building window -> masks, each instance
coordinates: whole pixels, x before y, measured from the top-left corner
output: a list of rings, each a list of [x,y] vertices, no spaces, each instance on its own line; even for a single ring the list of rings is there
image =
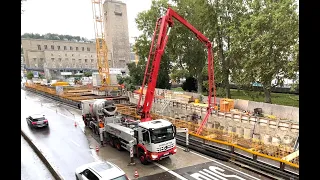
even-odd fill
[[[68,47],[64,46],[64,50],[67,50],[67,48]]]
[[[47,45],[44,45],[44,49],[47,49]]]
[[[36,62],[36,58],[33,58],[34,62]]]
[[[81,63],[81,59],[79,59],[79,63]]]
[[[60,50],[60,46],[57,46],[57,49]]]
[[[85,59],[85,63],[87,63],[87,59]]]
[[[52,62],[54,62],[54,58],[51,58]]]
[[[67,56],[67,54],[64,55]]]
[[[73,50],[73,48],[74,47],[70,46],[70,50]]]
[[[68,61],[68,58],[65,58],[65,61]]]
[[[62,60],[62,58],[59,58],[59,62],[63,61]]]
[[[90,49],[91,48],[87,47],[87,51],[90,51]]]
[[[51,49],[54,50],[54,45],[51,45]]]
[[[91,59],[91,63],[95,62],[94,61],[94,59]]]
[[[92,57],[92,55],[89,56]]]
[[[78,51],[78,47],[76,47],[76,51]]]
[[[40,49],[41,51],[41,45],[37,45],[39,51]]]
[[[74,54],[71,55],[74,56]]]
[[[53,56],[53,54],[50,55]]]
[[[45,60],[42,58],[40,58],[40,61],[43,62]]]
[[[72,59],[73,63],[75,63],[75,59]]]
[[[84,47],[82,47],[82,51],[84,51]]]

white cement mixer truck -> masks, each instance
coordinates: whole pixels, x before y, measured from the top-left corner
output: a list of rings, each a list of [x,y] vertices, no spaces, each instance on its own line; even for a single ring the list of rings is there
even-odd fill
[[[162,119],[158,119],[146,122],[141,122],[138,120],[129,120],[116,113],[117,108],[112,101],[101,99],[96,100],[88,100],[82,101],[82,114],[85,125],[92,128],[94,132],[100,136],[101,145],[105,140],[111,146],[119,150],[123,150],[124,149],[130,152],[130,158],[135,154],[139,158],[142,164],[147,164],[151,161],[160,160],[176,153],[177,152],[175,134],[176,136],[176,128],[171,122]],[[99,127],[99,121],[103,119],[104,125]]]

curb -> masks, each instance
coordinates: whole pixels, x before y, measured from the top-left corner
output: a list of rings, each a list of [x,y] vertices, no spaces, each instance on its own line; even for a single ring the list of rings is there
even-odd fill
[[[43,154],[40,149],[38,149],[31,139],[22,131],[24,130],[21,130],[21,134],[31,147],[42,161],[45,165],[56,180],[64,180],[60,174],[58,172],[48,161]]]

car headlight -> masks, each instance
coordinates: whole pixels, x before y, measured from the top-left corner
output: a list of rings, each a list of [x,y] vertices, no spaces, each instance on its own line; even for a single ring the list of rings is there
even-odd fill
[[[177,148],[175,147],[173,151],[174,151],[175,154],[177,152]]]
[[[154,159],[158,158],[158,154],[151,154],[151,158]]]

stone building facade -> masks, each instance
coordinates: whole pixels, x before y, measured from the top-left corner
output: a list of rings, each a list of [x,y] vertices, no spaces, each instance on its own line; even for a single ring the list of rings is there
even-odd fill
[[[54,78],[60,75],[60,72],[70,72],[75,73],[81,71],[97,71],[97,59],[95,43],[88,43],[68,41],[53,40],[33,39],[22,39],[22,45],[26,70],[41,71],[45,73],[46,78]]]
[[[111,55],[111,62],[111,67],[118,68],[125,68],[125,71],[127,71],[127,63],[131,63],[130,54],[130,48],[129,39],[128,24],[126,4],[125,3],[113,0],[106,0],[103,4],[104,21],[105,31],[105,35],[107,46],[108,46],[109,56]]]

